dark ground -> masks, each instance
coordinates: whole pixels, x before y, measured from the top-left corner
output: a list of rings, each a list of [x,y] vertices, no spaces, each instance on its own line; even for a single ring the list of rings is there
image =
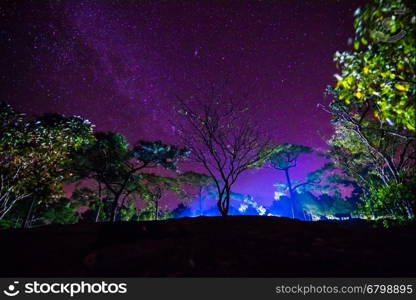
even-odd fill
[[[27,276],[47,277],[60,276],[164,276],[181,277],[185,276],[200,277],[210,276],[223,277],[241,277],[340,276],[347,277],[416,276],[416,226],[411,226],[387,229],[383,228],[374,228],[374,224],[363,222],[344,223],[322,222],[305,222],[283,218],[250,216],[234,216],[230,217],[207,217],[175,219],[155,222],[107,223],[45,226],[28,230],[17,229],[0,231],[0,247],[1,259],[0,276],[6,277]]]

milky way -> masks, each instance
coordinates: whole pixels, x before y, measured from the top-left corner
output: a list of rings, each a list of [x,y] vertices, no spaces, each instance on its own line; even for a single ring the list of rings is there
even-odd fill
[[[31,114],[57,112],[69,115],[82,115],[96,124],[98,130],[109,130],[121,132],[132,142],[141,139],[160,139],[167,142],[178,143],[171,120],[173,95],[190,96],[195,86],[230,76],[230,88],[237,90],[250,86],[250,100],[256,103],[257,110],[254,114],[257,119],[268,123],[275,142],[289,142],[303,144],[322,149],[331,131],[328,115],[317,107],[318,103],[329,103],[322,95],[326,86],[334,82],[333,75],[336,71],[332,58],[335,51],[348,49],[347,41],[353,34],[353,12],[364,1],[276,0],[270,1],[52,1],[4,1],[0,4],[1,30],[1,99],[16,106],[19,110]],[[236,190],[254,195],[257,200],[269,204],[273,197],[273,184],[282,177],[274,170],[255,170],[248,173],[239,181]],[[303,160],[295,175],[299,177],[319,166],[321,160],[311,157]]]

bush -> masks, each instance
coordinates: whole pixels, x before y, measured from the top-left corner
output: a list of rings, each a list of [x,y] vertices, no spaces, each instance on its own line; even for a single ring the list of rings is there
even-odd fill
[[[378,218],[390,218],[394,220],[403,221],[414,219],[416,188],[415,179],[411,182],[407,183],[396,183],[392,182],[388,185],[382,186],[373,186],[368,190],[370,191],[369,196],[363,198],[363,202],[359,206],[359,212],[367,216]]]

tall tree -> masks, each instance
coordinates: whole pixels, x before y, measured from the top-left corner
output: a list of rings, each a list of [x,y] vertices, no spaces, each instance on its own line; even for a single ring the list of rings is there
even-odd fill
[[[89,121],[77,116],[67,117],[57,114],[46,114],[25,124],[24,133],[26,137],[25,141],[19,145],[21,152],[26,153],[27,149],[31,149],[32,153],[29,158],[29,163],[31,167],[30,174],[27,178],[30,188],[33,192],[32,199],[27,211],[24,225],[27,227],[31,217],[37,204],[43,201],[55,201],[60,200],[63,193],[63,184],[73,179],[72,171],[69,167],[73,160],[73,153],[83,146],[89,145],[94,141],[93,132],[93,127]]]
[[[335,54],[335,61],[342,72],[336,75],[337,81],[336,85],[328,88],[328,92],[335,97],[327,110],[331,114],[335,132],[329,142],[331,149],[329,153],[338,167],[344,170],[347,175],[355,179],[364,193],[363,199],[366,213],[379,214],[384,210],[391,212],[392,206],[401,208],[389,216],[402,215],[406,218],[413,218],[412,199],[402,195],[411,193],[399,193],[398,187],[408,186],[415,179],[416,153],[416,137],[415,133],[416,115],[416,87],[415,28],[416,18],[412,12],[416,9],[414,1],[400,0],[389,1],[381,0],[374,0],[355,12],[355,27],[354,50]],[[394,205],[389,205],[381,196],[390,195],[386,189],[396,193]]]
[[[335,61],[341,69],[341,74],[335,75],[338,81],[334,89],[339,100],[349,104],[353,104],[369,111],[368,113],[379,120],[384,124],[383,129],[388,133],[393,134],[408,135],[410,131],[416,131],[416,58],[414,54],[416,50],[416,18],[414,12],[416,8],[415,0],[372,0],[361,9],[356,9],[354,25],[355,29],[354,50],[335,54]]]
[[[217,207],[222,216],[226,216],[229,210],[231,189],[238,178],[244,171],[255,166],[261,159],[260,154],[264,152],[269,142],[260,131],[258,126],[252,120],[243,99],[235,100],[232,95],[228,95],[225,91],[213,88],[211,92],[198,98],[192,97],[188,99],[177,97],[177,110],[183,121],[179,126],[181,135],[185,144],[191,148],[195,160],[201,164],[212,178],[215,184],[218,195]]]
[[[372,194],[377,194],[381,195],[387,193],[377,193],[378,189],[389,189],[398,190],[394,187],[411,184],[415,177],[416,165],[416,141],[408,138],[403,138],[399,136],[387,134],[376,120],[363,118],[356,126],[357,120],[352,113],[346,109],[340,111],[333,107],[338,107],[340,103],[334,103],[332,107],[335,132],[329,141],[330,148],[328,155],[334,162],[336,167],[343,170],[345,174],[356,181],[363,193],[362,200],[367,208],[364,213],[367,215],[382,215],[384,199],[375,200]],[[397,217],[402,214],[408,218],[412,218],[414,214],[410,198],[405,199],[397,193],[394,206],[401,207],[400,211],[406,212],[404,214],[401,212],[395,216],[389,213],[390,217]],[[380,204],[367,206],[366,204],[380,201]]]
[[[290,175],[290,169],[296,167],[298,162],[298,158],[302,155],[311,153],[312,149],[306,146],[291,144],[282,144],[272,148],[272,150],[269,155],[266,162],[270,163],[272,167],[276,169],[284,172],[286,180],[285,188],[289,193],[291,204],[291,210],[292,218],[295,218],[295,204],[296,190],[301,187],[305,185],[316,183],[316,180],[319,180],[319,177],[313,176],[308,177],[306,181],[294,183]]]
[[[2,195],[6,190],[12,197],[7,209],[3,213],[3,217],[19,199],[27,201],[30,197],[27,209],[24,226],[27,227],[36,207],[40,203],[59,201],[63,192],[63,184],[72,178],[72,172],[68,167],[72,159],[72,153],[81,147],[92,142],[93,138],[91,122],[76,116],[70,118],[57,114],[46,114],[29,121],[24,120],[23,115],[16,114],[10,106],[2,105],[1,110],[2,123],[7,126],[2,128],[0,140],[1,171],[2,177]],[[10,192],[12,186],[12,195]],[[15,121],[11,121],[14,117]]]

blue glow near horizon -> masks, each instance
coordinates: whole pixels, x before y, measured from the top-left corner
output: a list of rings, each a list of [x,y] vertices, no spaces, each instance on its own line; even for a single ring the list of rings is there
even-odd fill
[[[269,207],[265,207],[255,202],[251,196],[245,196],[243,201],[241,201],[239,207],[231,206],[228,213],[230,215],[248,215],[265,216],[269,216],[290,217],[289,211],[284,207],[280,207],[273,205]],[[189,206],[179,205],[178,210],[175,214],[174,218],[188,217],[211,216],[219,216],[221,215],[218,209],[215,205],[210,207],[202,212],[197,208],[192,207],[196,205],[193,203]],[[279,202],[278,201],[273,203],[275,204]]]

